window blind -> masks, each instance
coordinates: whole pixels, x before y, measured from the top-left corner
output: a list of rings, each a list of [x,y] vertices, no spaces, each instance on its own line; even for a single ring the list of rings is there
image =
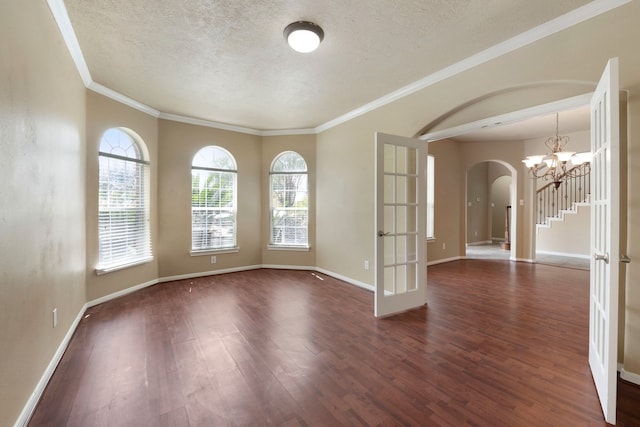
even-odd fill
[[[198,168],[192,168],[192,250],[197,251],[212,249],[232,248],[236,246],[236,218],[235,201],[236,173],[219,171],[205,170]]]
[[[99,153],[99,260],[98,271],[147,260],[151,258],[151,241],[149,221],[149,199],[148,195],[149,181],[149,165],[142,160],[123,157],[106,153]]]
[[[270,241],[271,245],[294,246],[308,246],[308,182],[306,161],[296,152],[286,152],[279,155],[273,162],[270,174],[271,214]]]
[[[223,148],[215,146],[206,146],[197,152],[192,162],[192,252],[234,248],[237,246],[237,213],[236,209],[237,189],[237,173],[235,160],[231,154]]]

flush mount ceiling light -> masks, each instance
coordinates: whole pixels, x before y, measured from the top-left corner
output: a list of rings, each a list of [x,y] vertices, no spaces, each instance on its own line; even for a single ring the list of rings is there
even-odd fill
[[[324,33],[321,27],[311,22],[305,21],[298,21],[288,25],[284,30],[284,36],[291,48],[301,53],[308,53],[317,49],[324,36]]]

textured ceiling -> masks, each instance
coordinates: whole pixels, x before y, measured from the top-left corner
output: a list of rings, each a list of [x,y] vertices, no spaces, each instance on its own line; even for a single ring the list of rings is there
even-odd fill
[[[322,0],[65,0],[65,5],[93,81],[162,112],[262,130],[314,128],[472,55],[586,4],[587,0],[377,0],[358,1]],[[310,20],[324,27],[325,38],[318,51],[308,54],[297,53],[286,45],[282,32],[286,25],[296,20]]]

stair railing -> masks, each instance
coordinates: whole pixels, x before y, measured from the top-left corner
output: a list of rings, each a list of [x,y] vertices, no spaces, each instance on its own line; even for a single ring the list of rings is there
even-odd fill
[[[585,175],[577,177],[571,177],[561,182],[557,186],[555,182],[551,182],[537,190],[537,205],[536,224],[546,224],[549,218],[555,218],[560,217],[561,211],[571,209],[575,203],[581,203],[587,201],[590,193],[590,173],[586,173]],[[570,175],[574,168],[565,173],[562,178],[566,175]]]

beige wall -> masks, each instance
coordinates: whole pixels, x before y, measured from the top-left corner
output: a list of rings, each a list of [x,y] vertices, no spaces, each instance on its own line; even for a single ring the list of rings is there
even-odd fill
[[[58,31],[45,2],[3,2],[0,17],[0,344],[0,426],[11,426],[17,419],[86,300],[85,293],[85,89]],[[58,325],[53,329],[52,312],[57,307]]]
[[[434,224],[435,239],[428,242],[427,247],[427,262],[431,263],[441,260],[456,258],[463,252],[465,241],[464,231],[465,225],[464,204],[465,206],[464,190],[465,186],[464,173],[460,166],[460,144],[449,139],[429,143],[429,153],[434,156],[435,171],[434,182],[435,203]]]
[[[87,255],[86,276],[87,300],[91,301],[134,286],[155,280],[158,276],[158,211],[157,207],[159,158],[158,151],[158,119],[91,91],[87,91],[86,113],[87,119],[86,131],[87,147],[86,163],[87,167],[86,188],[86,215]],[[148,263],[96,276],[95,268],[98,262],[98,154],[100,141],[105,131],[118,127],[127,128],[133,131],[141,138],[149,152],[150,170],[150,220],[153,261]]]
[[[621,254],[626,254],[631,258],[632,262],[621,267],[626,278],[625,287],[622,291],[622,304],[620,309],[624,316],[620,326],[624,329],[624,348],[623,369],[635,375],[636,382],[640,381],[640,225],[640,192],[636,190],[640,179],[640,86],[629,92],[628,115],[627,113],[628,127],[627,167],[628,175],[621,186],[628,187],[628,192],[626,215],[628,220],[621,224],[621,230],[626,224],[626,245],[621,246]]]
[[[158,213],[160,234],[158,247],[159,263],[159,278],[166,278],[249,266],[257,266],[261,264],[261,231],[262,200],[261,194],[262,170],[261,137],[160,119],[159,128],[159,142],[160,152],[158,165],[159,173],[158,181],[159,191]],[[237,243],[239,248],[238,252],[216,254],[216,263],[212,265],[210,255],[191,256],[191,166],[193,158],[200,149],[209,145],[216,145],[228,150],[236,160],[238,170]]]
[[[467,244],[474,244],[488,242],[491,240],[489,225],[489,205],[490,189],[488,177],[488,162],[481,162],[472,166],[467,172],[466,180],[467,184],[466,191],[466,201],[467,205],[466,212],[467,219],[466,223],[467,229]],[[467,145],[463,143],[463,148]]]
[[[536,242],[536,250],[542,253],[565,254],[569,256],[577,256],[589,258],[591,253],[590,234],[590,206],[586,205],[580,205],[575,208],[575,213],[565,213],[563,221],[551,221],[549,227],[540,227],[537,229]]]

